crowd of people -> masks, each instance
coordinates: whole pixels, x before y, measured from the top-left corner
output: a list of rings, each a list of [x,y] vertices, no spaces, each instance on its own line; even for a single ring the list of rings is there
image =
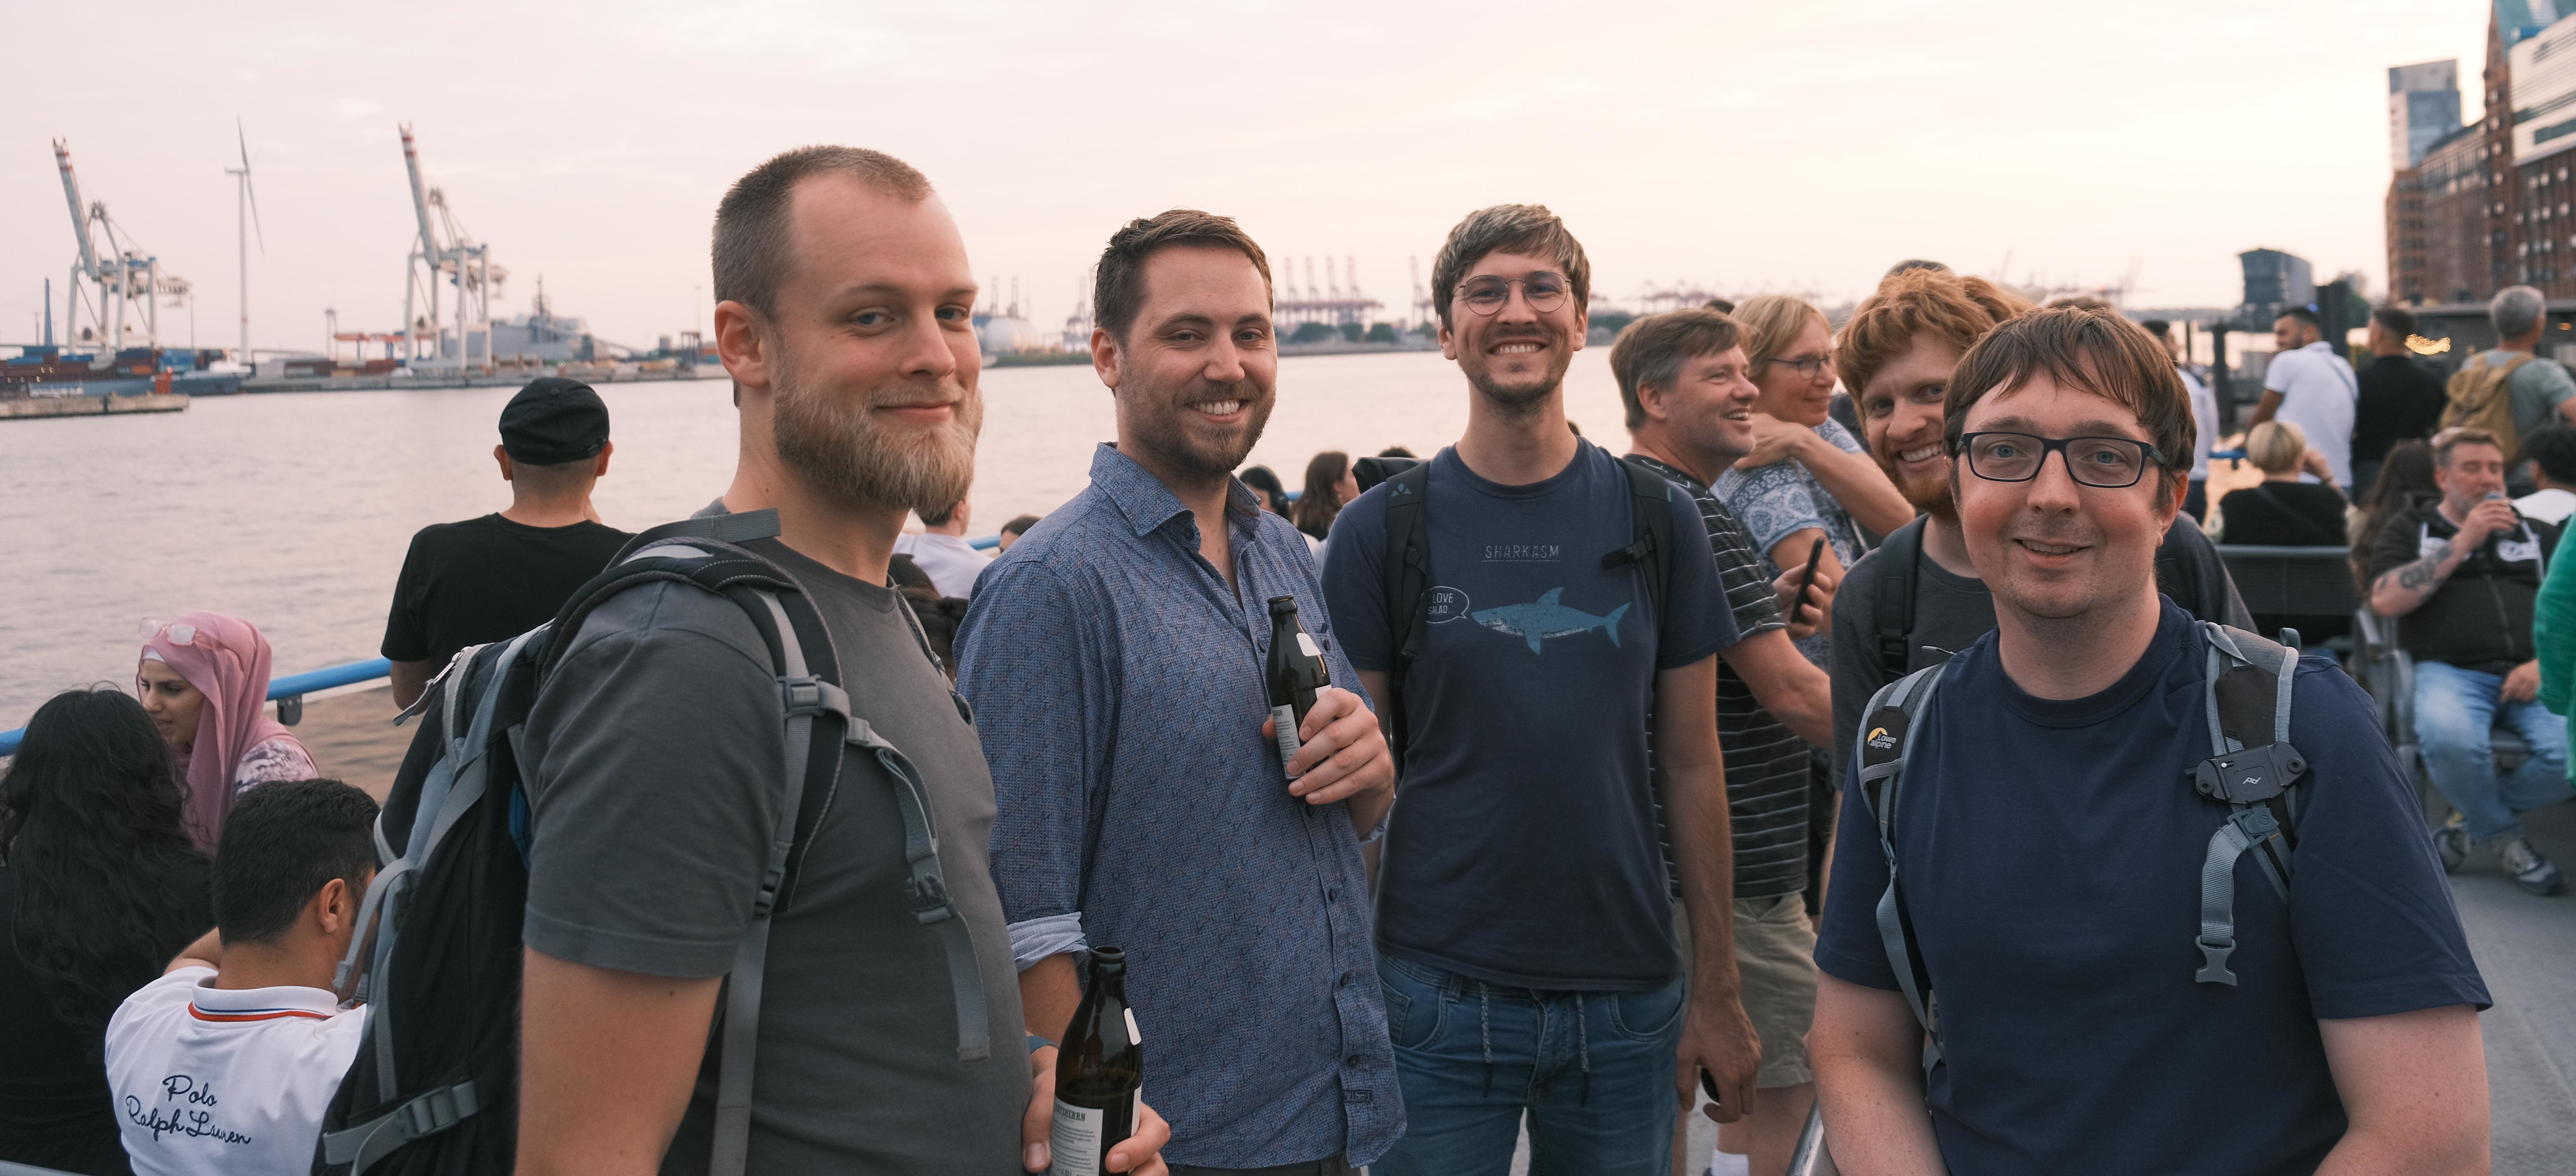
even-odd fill
[[[2441,386],[2402,354],[2412,319],[2383,307],[2358,375],[2305,310],[2287,312],[2243,448],[2261,478],[2206,507],[2227,542],[2349,548],[2360,592],[2414,656],[2414,734],[2453,818],[2429,831],[2372,703],[2333,658],[2264,640],[2201,524],[2223,409],[2170,334],[2093,303],[2045,306],[1930,261],[1900,263],[1842,325],[1788,295],[1640,317],[1611,346],[1627,442],[1598,445],[1566,419],[1563,377],[1587,338],[1592,272],[1573,230],[1535,204],[1468,213],[1433,260],[1440,343],[1466,382],[1466,431],[1433,455],[1318,453],[1296,493],[1247,458],[1282,394],[1267,254],[1230,218],[1179,208],[1119,228],[1097,266],[1092,360],[1116,407],[1086,490],[1047,516],[1011,519],[991,556],[965,538],[982,405],[963,238],[925,176],[881,152],[820,146],[781,154],[737,181],[715,213],[716,345],[733,380],[742,454],[733,482],[686,527],[634,537],[603,525],[589,499],[611,462],[607,406],[577,381],[538,379],[504,409],[495,456],[511,507],[418,534],[399,574],[383,646],[399,704],[454,702],[473,650],[567,615],[505,740],[513,803],[501,870],[526,889],[509,1080],[404,1103],[402,1153],[479,1114],[523,1173],[806,1171],[1045,1171],[1055,1073],[1092,946],[1119,946],[1149,1075],[1105,1171],[1225,1176],[1503,1174],[1525,1130],[1535,1173],[1782,1173],[1814,1108],[1840,1171],[2485,1170],[2487,1099],[2476,1014],[2488,1001],[2442,875],[2484,854],[2537,894],[2563,887],[2519,818],[2570,796],[2564,718],[2576,690],[2576,578],[2550,561],[2576,482],[2576,381],[2537,355],[2536,292],[2497,296],[2500,347]],[[66,692],[38,710],[0,786],[0,1159],[83,1173],[349,1172],[325,1122],[373,1023],[358,962],[381,871],[403,873],[369,796],[331,779],[264,710],[270,655],[248,622],[203,612],[155,628],[135,688]],[[695,541],[812,608],[823,675],[774,664],[789,617],[669,576],[602,591],[601,570]],[[1292,606],[1332,682],[1284,740],[1263,678],[1273,614]],[[751,1009],[759,1079],[719,1072],[720,1005]],[[838,756],[818,805],[794,800],[808,754]],[[1717,1155],[1687,1155],[1687,1113],[1720,1121]],[[384,818],[418,826],[429,803],[400,783]],[[2501,725],[2531,754],[2499,774],[2488,741]],[[824,711],[846,736],[795,740]]]

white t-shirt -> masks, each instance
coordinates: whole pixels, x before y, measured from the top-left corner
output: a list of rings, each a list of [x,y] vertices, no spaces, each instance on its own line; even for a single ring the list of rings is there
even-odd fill
[[[2189,478],[2194,481],[2207,480],[2211,452],[2217,439],[2218,411],[2214,393],[2208,385],[2187,369],[2178,368],[2178,373],[2186,386],[2195,419],[2197,437],[2193,463]]]
[[[137,1176],[231,1176],[244,1173],[299,1173],[309,1170],[325,1112],[363,1039],[364,1011],[339,1009],[333,993],[303,986],[229,990],[207,986],[216,974],[212,968],[190,967],[172,972],[129,995],[112,1018],[105,1036],[106,1068],[123,1144]]]
[[[2515,508],[2527,518],[2535,519],[2556,525],[2561,523],[2571,514],[2576,512],[2576,492],[2552,488],[2537,491],[2514,501]]]
[[[2324,455],[2339,485],[2351,487],[2350,442],[2357,402],[2357,379],[2350,363],[2337,353],[2331,344],[2322,340],[2293,351],[2276,354],[2265,373],[2264,388],[2283,395],[2275,419],[2300,425],[2310,446]]]
[[[894,547],[894,553],[910,555],[928,576],[943,597],[965,598],[970,596],[977,578],[992,561],[992,556],[975,549],[965,538],[941,534],[901,534]]]

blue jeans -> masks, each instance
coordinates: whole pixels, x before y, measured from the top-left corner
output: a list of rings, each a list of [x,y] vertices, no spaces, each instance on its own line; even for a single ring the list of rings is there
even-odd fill
[[[1532,1144],[1530,1176],[1668,1176],[1677,1106],[1673,1075],[1687,997],[1683,978],[1653,992],[1624,993],[1536,991],[1489,984],[1381,954],[1378,964],[1408,1127],[1405,1135],[1369,1169],[1373,1176],[1501,1176],[1508,1171],[1525,1110]]]
[[[2433,784],[2462,813],[2469,836],[2481,843],[2521,833],[2520,814],[2571,796],[2567,772],[2568,736],[2566,721],[2548,712],[2539,702],[2504,702],[2501,697],[2502,676],[2421,660],[2415,665],[2415,731]],[[2508,775],[2498,777],[2491,753],[2490,729],[2500,724],[2516,732],[2532,748],[2532,756]]]

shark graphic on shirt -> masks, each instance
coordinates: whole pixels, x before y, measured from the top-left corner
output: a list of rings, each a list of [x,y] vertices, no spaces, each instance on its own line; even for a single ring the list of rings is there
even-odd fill
[[[1624,602],[1604,616],[1588,614],[1559,603],[1563,588],[1549,589],[1533,603],[1507,605],[1471,612],[1470,617],[1479,624],[1507,634],[1524,637],[1532,654],[1541,653],[1543,639],[1579,634],[1595,628],[1601,629],[1615,646],[1619,645],[1618,624],[1630,606]]]

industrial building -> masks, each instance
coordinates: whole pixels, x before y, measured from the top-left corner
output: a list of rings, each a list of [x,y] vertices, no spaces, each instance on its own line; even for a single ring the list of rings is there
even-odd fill
[[[2429,139],[2440,124],[2442,63],[2422,63],[2390,70],[2391,160],[2412,159],[2412,166],[2396,168],[2386,199],[2386,237],[2391,296],[2401,302],[2438,305],[2482,302],[2507,285],[2532,284],[2554,299],[2576,298],[2576,0],[2490,0],[2488,43],[2482,78],[2484,110],[2479,121]]]

